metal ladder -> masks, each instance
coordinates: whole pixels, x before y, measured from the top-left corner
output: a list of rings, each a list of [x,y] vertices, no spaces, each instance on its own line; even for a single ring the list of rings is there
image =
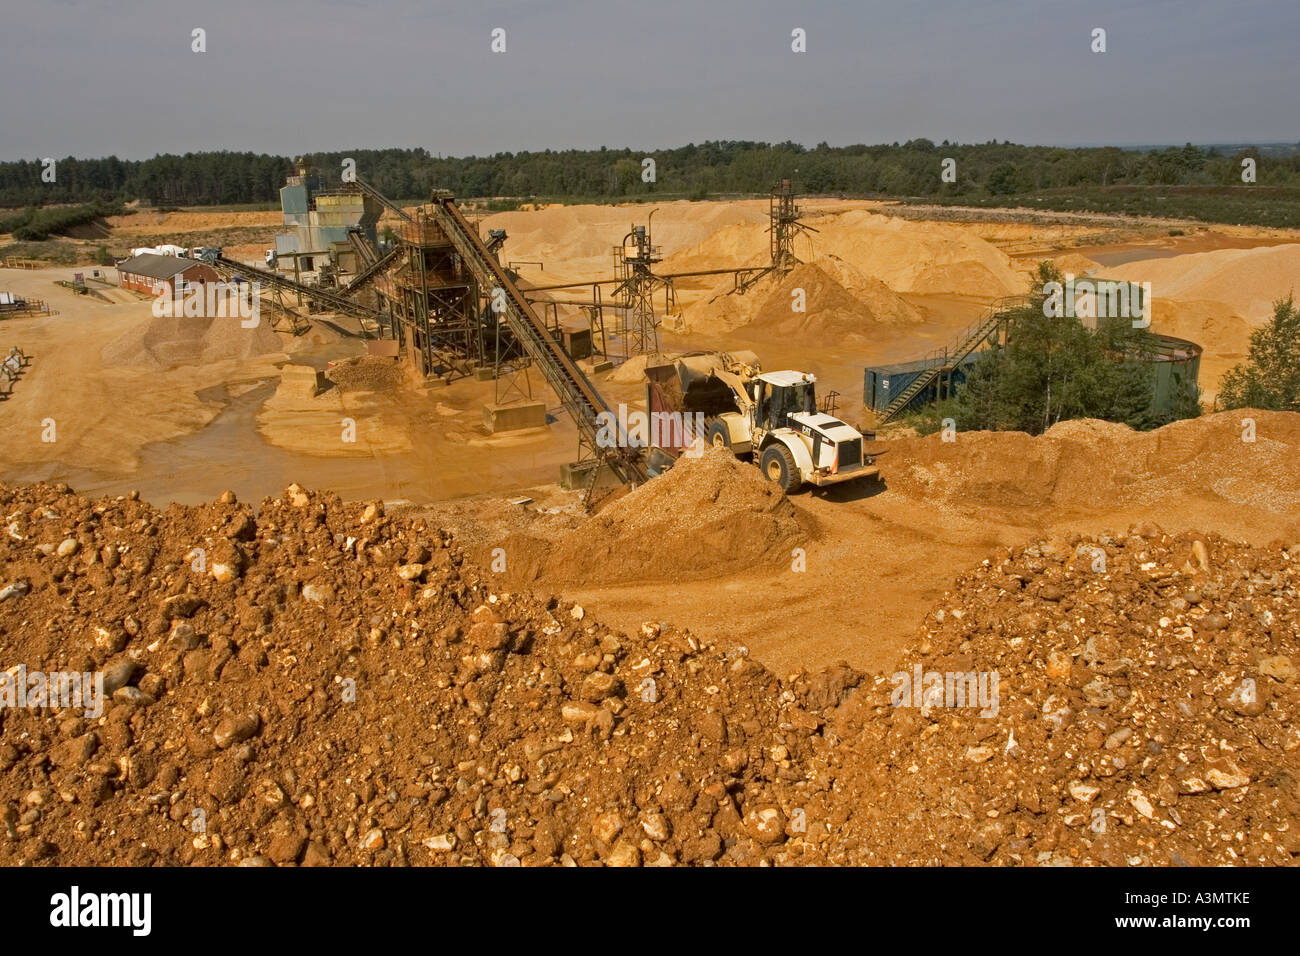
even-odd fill
[[[955,368],[968,356],[993,336],[1015,308],[1029,302],[1028,297],[1011,297],[1000,300],[990,308],[988,315],[978,323],[964,331],[953,346],[939,350],[926,358],[931,364],[890,403],[877,421],[878,426],[885,424],[907,407],[918,395],[942,374]]]

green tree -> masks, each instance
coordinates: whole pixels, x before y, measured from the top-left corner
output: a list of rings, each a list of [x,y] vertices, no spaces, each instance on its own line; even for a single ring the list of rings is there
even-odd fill
[[[992,169],[988,174],[987,185],[988,191],[995,195],[1008,195],[1017,192],[1017,168],[1013,164],[1003,163]]]
[[[1226,409],[1247,408],[1281,411],[1300,411],[1300,311],[1296,308],[1293,295],[1274,304],[1275,312],[1269,323],[1252,332],[1247,361],[1235,367],[1223,376],[1218,402]]]
[[[1092,329],[1073,316],[1048,317],[1044,308],[1050,284],[1064,281],[1059,271],[1046,261],[1039,266],[1029,304],[1008,313],[1006,345],[980,354],[956,396],[925,417],[928,424],[942,417],[952,417],[963,430],[1018,430],[1037,435],[1063,419],[1096,418],[1126,423],[1135,428],[1151,428],[1171,420],[1170,415],[1160,416],[1152,410],[1154,371],[1149,360],[1154,351],[1154,337],[1125,318],[1101,318]],[[1193,414],[1190,404],[1179,405],[1179,418]]]

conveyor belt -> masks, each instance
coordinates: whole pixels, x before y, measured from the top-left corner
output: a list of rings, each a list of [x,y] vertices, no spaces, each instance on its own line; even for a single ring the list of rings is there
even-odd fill
[[[405,221],[410,223],[413,219],[407,212],[364,181],[358,178],[352,181],[352,185],[356,186],[362,193],[366,194]]]
[[[352,279],[343,291],[344,295],[351,296],[367,285],[397,259],[399,254],[402,250],[400,246],[395,245],[394,247],[368,265]]]
[[[596,441],[602,427],[598,415],[612,411],[594,386],[551,334],[544,322],[531,307],[478,235],[477,231],[464,217],[449,193],[435,193],[433,208],[439,225],[491,297],[494,286],[505,292],[504,320],[531,359],[535,362],[587,441],[601,454],[623,481],[644,482],[647,477],[640,450],[631,446],[620,428],[616,448],[604,448]]]
[[[390,320],[387,314],[356,302],[338,292],[301,284],[278,273],[249,265],[218,255],[210,262],[218,270],[243,276],[251,281],[256,281],[267,287],[277,288],[305,295],[337,312],[385,324]]]

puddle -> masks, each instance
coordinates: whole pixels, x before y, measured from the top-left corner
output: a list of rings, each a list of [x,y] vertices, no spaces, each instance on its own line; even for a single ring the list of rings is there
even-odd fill
[[[1162,258],[1172,258],[1182,253],[1173,250],[1153,248],[1146,249],[1131,249],[1117,252],[1105,253],[1092,253],[1089,257],[1103,266],[1110,267],[1119,266],[1131,262]]]

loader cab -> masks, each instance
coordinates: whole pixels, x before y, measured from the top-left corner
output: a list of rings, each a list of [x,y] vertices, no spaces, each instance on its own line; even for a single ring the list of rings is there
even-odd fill
[[[752,382],[756,425],[769,431],[783,427],[792,427],[790,416],[799,413],[816,413],[815,377],[810,374],[792,371],[765,373]]]

